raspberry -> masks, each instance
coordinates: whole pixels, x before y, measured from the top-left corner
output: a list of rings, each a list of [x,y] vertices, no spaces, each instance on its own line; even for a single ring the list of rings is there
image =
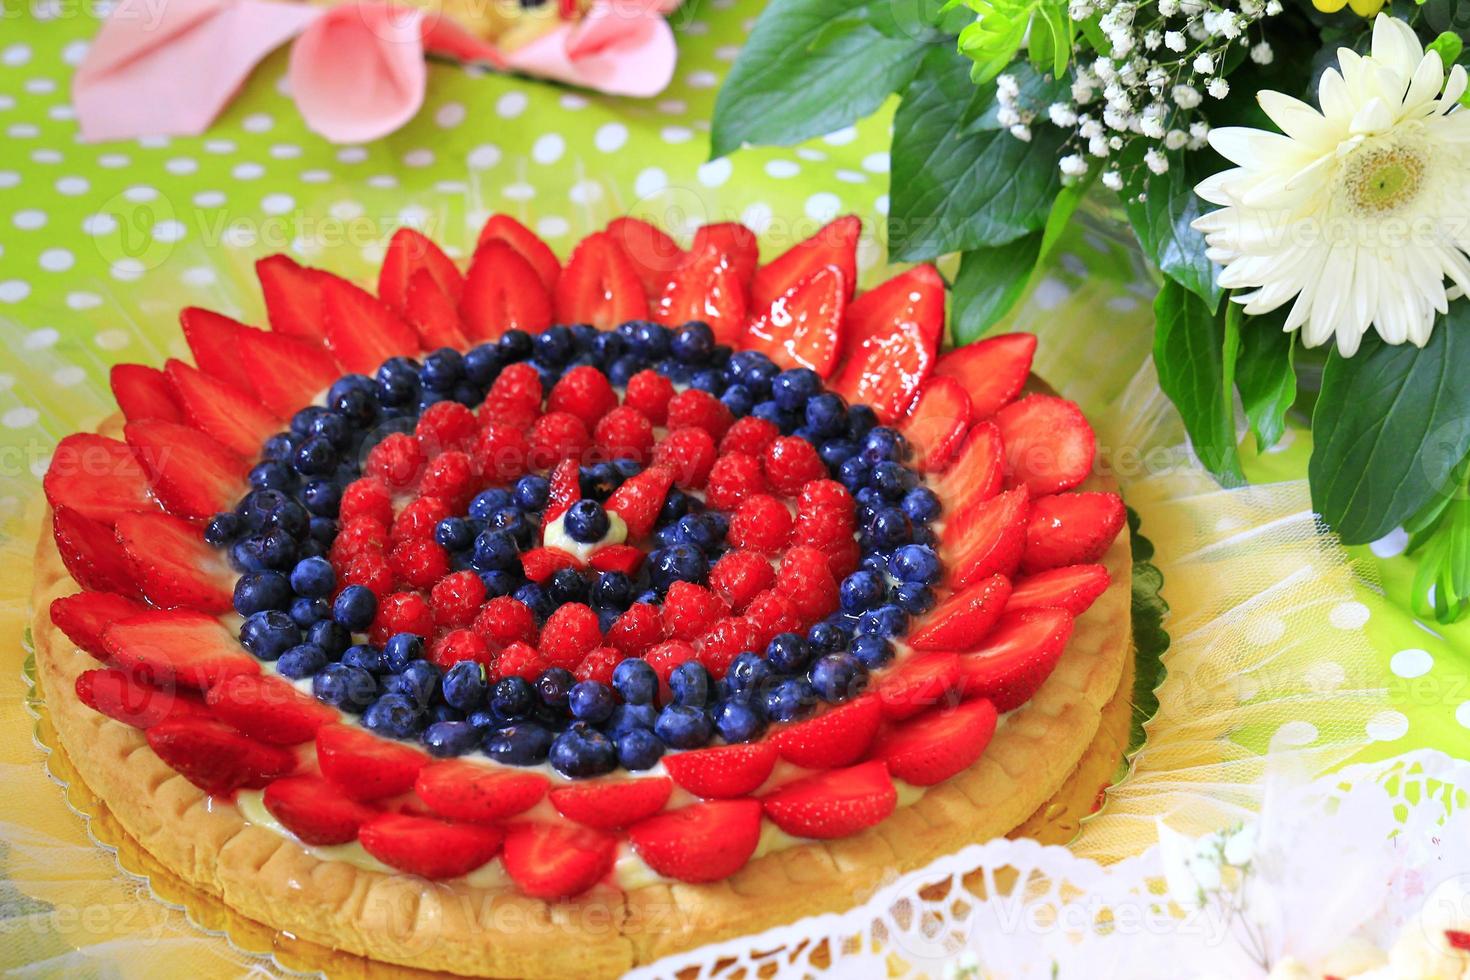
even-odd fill
[[[502,650],[491,666],[489,673],[495,681],[510,676],[518,676],[528,681],[533,681],[549,666],[536,650],[526,643],[516,642]]]
[[[465,449],[474,437],[479,426],[471,409],[455,401],[446,400],[432,404],[422,412],[415,428],[415,436],[427,455],[431,455],[449,450]]]
[[[834,509],[851,513],[855,506],[854,498],[843,484],[828,478],[807,483],[802,489],[798,498],[798,512],[805,512],[819,510]]]
[[[714,464],[709,475],[706,491],[707,504],[717,509],[731,511],[748,495],[765,492],[766,484],[760,461],[752,455],[738,452],[721,456]]]
[[[591,437],[586,425],[576,416],[566,412],[551,412],[536,420],[529,435],[531,451],[529,462],[532,469],[548,470],[564,459],[580,459],[591,445]]]
[[[718,398],[706,391],[691,388],[675,395],[668,404],[668,426],[671,430],[689,426],[703,428],[717,441],[726,433],[733,421],[730,411]]]
[[[380,599],[377,615],[371,629],[371,638],[374,643],[382,644],[393,635],[400,633],[412,633],[421,636],[432,636],[436,632],[433,611],[429,603],[421,594],[413,592],[397,592]]]
[[[858,568],[861,557],[861,550],[856,540],[849,537],[839,541],[835,544],[822,549],[827,556],[829,568],[834,578],[839,582]]]
[[[402,489],[412,486],[417,480],[424,463],[421,447],[413,437],[403,433],[391,433],[369,451],[364,468],[365,475],[379,477],[389,488]]]
[[[636,603],[617,618],[608,631],[607,641],[627,655],[638,656],[664,638],[662,622],[658,609],[648,603]]]
[[[755,416],[745,416],[736,420],[720,441],[719,447],[720,453],[742,452],[757,456],[763,455],[767,447],[780,436],[780,429],[775,423]]]
[[[476,491],[475,469],[468,454],[457,450],[443,453],[429,464],[419,486],[420,493],[442,499],[455,511],[463,510]]]
[[[681,489],[699,489],[705,485],[717,456],[714,438],[701,428],[687,427],[672,431],[655,447],[653,455],[654,462],[670,467],[676,474],[675,482]]]
[[[461,628],[470,626],[475,620],[477,612],[486,595],[486,587],[476,572],[465,570],[449,574],[432,586],[431,601],[435,620],[440,626],[448,628]]]
[[[745,611],[745,616],[755,627],[757,634],[755,649],[763,649],[778,633],[798,631],[802,624],[800,612],[792,601],[774,589],[767,589],[755,596]]]
[[[574,676],[579,680],[594,680],[606,685],[611,685],[613,673],[616,667],[625,657],[621,652],[612,647],[602,646],[591,651],[575,669]]]
[[[637,409],[627,406],[619,406],[614,408],[597,422],[594,432],[594,442],[601,456],[606,459],[631,459],[641,463],[646,462],[654,448],[655,436],[652,423]]]
[[[567,603],[557,608],[547,620],[542,629],[538,646],[541,656],[548,664],[570,669],[580,662],[585,656],[602,643],[602,636],[597,615],[588,605],[581,603]]]
[[[736,547],[773,554],[784,548],[790,536],[793,520],[787,506],[776,497],[766,494],[753,494],[743,499],[730,518],[728,537],[730,543]]]
[[[429,588],[448,573],[450,566],[448,556],[444,549],[431,539],[414,539],[395,545],[389,557],[389,561],[398,581],[419,588]]]
[[[648,650],[644,658],[654,670],[662,685],[666,686],[670,675],[676,667],[683,663],[697,658],[697,654],[693,646],[683,641],[671,640],[659,644]]]
[[[717,593],[728,602],[736,612],[743,611],[756,594],[773,585],[775,581],[775,571],[765,556],[751,551],[729,551],[716,562],[709,572],[709,582]]]
[[[742,616],[732,616],[718,621],[701,639],[700,661],[716,677],[723,677],[730,663],[742,652],[758,649],[758,635],[754,624]]]
[[[468,629],[457,629],[443,635],[430,646],[428,659],[445,671],[457,663],[468,659],[488,666],[492,663],[491,653],[484,640]]]
[[[338,584],[344,587],[348,585],[361,585],[367,588],[380,598],[386,595],[392,590],[394,583],[394,572],[388,561],[379,550],[368,550],[354,556],[347,561],[338,578]]]
[[[835,550],[848,551],[855,527],[855,503],[845,488],[834,481],[823,480],[808,483],[802,491],[799,499],[794,538],[798,543],[815,546],[831,553]]]
[[[485,603],[474,620],[472,628],[496,648],[504,647],[517,642],[529,644],[536,642],[537,628],[534,613],[525,604],[510,596],[498,596]]]
[[[677,580],[670,586],[662,605],[661,616],[666,635],[677,640],[692,641],[710,629],[727,611],[719,597],[709,590],[693,583]]]
[[[338,513],[338,522],[344,525],[356,517],[370,517],[376,519],[385,527],[391,524],[393,519],[393,508],[390,490],[380,481],[369,478],[360,478],[347,486],[343,492]]]
[[[443,519],[453,515],[454,511],[446,502],[436,497],[422,496],[408,503],[394,520],[391,530],[391,541],[395,545],[414,540],[429,540],[433,538],[437,524]]]
[[[510,482],[529,471],[530,445],[521,429],[506,423],[492,421],[485,424],[476,440],[473,452],[473,461],[478,472],[485,478],[499,482]]]
[[[796,546],[787,552],[777,573],[777,588],[788,597],[808,622],[814,622],[828,615],[837,608],[838,586],[829,568],[827,556],[820,550],[807,546]]]
[[[504,367],[493,383],[481,411],[481,420],[490,419],[524,427],[529,425],[540,412],[543,390],[540,373],[530,364],[523,361]]]
[[[350,519],[341,525],[331,548],[331,557],[334,565],[343,564],[357,555],[369,551],[381,552],[388,544],[388,528],[376,518],[363,516]]]
[[[570,370],[557,381],[549,394],[547,406],[549,412],[566,412],[576,416],[590,429],[618,404],[617,397],[605,375],[596,368],[589,365],[581,365]]]
[[[667,421],[669,404],[676,392],[671,380],[651,369],[645,369],[633,375],[628,381],[624,398],[624,404],[635,408],[656,425],[662,425]]]
[[[807,483],[825,478],[828,471],[813,445],[805,439],[797,436],[784,436],[775,440],[766,450],[763,461],[768,481],[777,491],[787,496],[795,497]]]

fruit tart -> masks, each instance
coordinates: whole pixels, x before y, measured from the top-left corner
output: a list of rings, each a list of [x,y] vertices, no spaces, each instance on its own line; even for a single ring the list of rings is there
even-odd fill
[[[920,264],[861,294],[855,290],[858,219],[846,217],[763,263],[753,233],[736,223],[703,226],[686,249],[646,222],[625,218],[586,238],[563,261],[519,222],[492,216],[465,268],[410,228],[394,235],[373,290],[276,254],[257,263],[267,327],[191,307],[180,315],[192,362],[117,366],[110,377],[120,411],[97,431],[62,439],[44,481],[51,526],[38,545],[35,634],[40,678],[63,750],[131,836],[166,868],[243,915],[314,943],[387,962],[469,975],[607,977],[663,955],[860,903],[882,883],[972,842],[1010,833],[1055,794],[1099,735],[1100,715],[1130,663],[1130,562],[1124,504],[1094,468],[1095,436],[1078,407],[1031,379],[1034,336],[1007,334],[941,354],[946,286],[934,267]]]

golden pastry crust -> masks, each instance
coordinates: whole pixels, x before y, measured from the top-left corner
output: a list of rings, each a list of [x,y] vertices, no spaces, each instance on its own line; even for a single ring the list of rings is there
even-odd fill
[[[365,870],[343,862],[320,860],[286,837],[247,823],[234,803],[212,800],[155,756],[142,732],[90,710],[73,694],[76,676],[97,663],[51,624],[48,611],[52,599],[76,591],[47,530],[40,536],[35,565],[33,632],[39,678],[59,740],[82,779],[107,805],[126,832],[172,873],[243,915],[323,946],[391,963],[468,975],[551,978],[612,976],[670,954],[859,904],[881,886],[967,844],[1007,835],[1059,793],[1098,736],[1101,718],[1131,658],[1131,556],[1126,529],[1103,559],[1114,581],[1078,623],[1057,669],[1029,703],[1011,713],[978,763],[864,833],[839,841],[806,843],[759,857],[727,880],[705,885],[657,884],[622,892],[604,886],[571,902],[547,903],[508,892]],[[1114,490],[1112,483],[1094,475],[1082,489]],[[115,420],[102,430],[115,435]]]

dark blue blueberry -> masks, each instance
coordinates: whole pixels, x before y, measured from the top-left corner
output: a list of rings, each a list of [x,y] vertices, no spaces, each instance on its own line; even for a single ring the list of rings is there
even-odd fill
[[[847,411],[845,402],[840,395],[830,392],[820,392],[807,400],[803,409],[805,426],[820,438],[831,438],[845,433],[847,426]]]
[[[660,511],[658,519],[660,525],[667,526],[673,523],[691,511],[692,507],[698,503],[697,499],[676,488],[670,490]]]
[[[482,491],[471,502],[468,509],[469,516],[478,520],[486,521],[497,512],[514,505],[514,498],[511,492],[503,488],[497,487]]]
[[[543,588],[535,583],[528,583],[515,590],[514,597],[519,601],[529,607],[539,620],[545,620],[556,608]]]
[[[589,582],[576,568],[562,568],[555,572],[547,584],[547,592],[552,602],[558,606],[569,603],[581,603],[587,600],[589,593]]]
[[[441,692],[441,674],[439,668],[425,660],[418,660],[409,664],[401,673],[390,675],[398,680],[402,693],[408,694],[422,706],[427,706],[435,701]]]
[[[425,356],[419,374],[419,379],[424,386],[439,391],[450,391],[464,379],[463,355],[450,348],[441,348]]]
[[[324,620],[309,627],[306,633],[307,641],[318,646],[325,651],[330,660],[338,657],[351,645],[351,633],[333,620]]]
[[[249,535],[237,541],[231,551],[232,561],[243,570],[254,571],[268,570],[287,571],[295,564],[297,556],[296,544],[284,530],[274,528],[258,533]]]
[[[583,498],[591,498],[594,502],[606,500],[622,482],[621,476],[609,461],[590,466],[584,466],[579,469],[579,488]]]
[[[330,480],[318,480],[307,483],[301,490],[300,497],[305,507],[313,516],[336,517],[340,508],[341,491],[338,485]]]
[[[322,598],[313,598],[301,597],[292,602],[288,610],[288,614],[293,621],[304,630],[321,620],[328,618],[330,614],[330,605]]]
[[[689,365],[670,356],[654,363],[654,369],[674,383],[688,385],[694,376],[695,370]]]
[[[266,461],[258,464],[251,469],[247,477],[249,483],[254,489],[286,492],[294,488],[297,482],[297,477],[285,462]]]
[[[909,542],[913,536],[910,521],[898,507],[884,507],[877,511],[868,525],[867,532],[876,548],[884,551]]]
[[[738,695],[746,694],[753,695],[757,694],[766,686],[773,674],[773,667],[766,659],[750,650],[737,655],[727,669],[725,680],[730,693]]]
[[[754,417],[770,422],[780,428],[784,428],[787,421],[787,414],[773,399],[755,403],[750,413]]]
[[[321,436],[312,436],[303,441],[296,449],[292,458],[292,464],[299,473],[308,478],[323,477],[333,472],[337,464],[337,451],[328,438]]]
[[[435,527],[435,541],[451,553],[463,552],[473,545],[475,538],[474,528],[462,517],[448,517],[440,521]]]
[[[341,662],[347,665],[359,668],[375,675],[386,673],[388,667],[386,658],[382,648],[371,644],[357,644],[348,648],[341,657]]]
[[[475,729],[483,734],[487,730],[500,727],[501,722],[493,713],[487,710],[470,712],[466,717],[466,721],[470,723]]]
[[[528,511],[538,511],[544,509],[547,503],[549,495],[549,482],[545,477],[534,475],[529,475],[521,478],[516,482],[513,492],[513,501],[516,506]]]
[[[465,353],[463,364],[466,379],[477,386],[488,386],[496,379],[504,361],[494,344],[481,344]]]
[[[742,417],[750,413],[755,403],[755,399],[748,387],[742,384],[731,384],[719,395],[720,399],[736,418]]]
[[[851,638],[851,632],[831,620],[813,625],[808,632],[807,638],[812,654],[818,656],[839,651],[845,649]]]
[[[401,673],[413,662],[423,657],[424,649],[424,641],[419,635],[411,633],[399,633],[390,636],[383,646],[385,669],[392,673]]]
[[[882,575],[868,569],[859,569],[846,577],[842,582],[840,588],[840,602],[842,610],[852,613],[860,613],[883,602],[887,592],[887,584]]]
[[[290,575],[290,585],[297,595],[313,598],[329,596],[335,586],[336,579],[334,570],[330,562],[323,558],[305,558],[296,564]]]
[[[605,369],[626,352],[626,342],[619,334],[609,332],[597,331],[596,336],[591,340],[590,351],[598,367]]]
[[[519,548],[513,538],[504,532],[486,530],[475,538],[469,564],[478,571],[508,570],[520,567]]]
[[[851,645],[851,655],[870,670],[884,666],[891,661],[894,655],[892,644],[885,637],[869,634],[862,634],[853,638]]]
[[[856,625],[859,633],[888,637],[901,635],[906,628],[908,616],[898,605],[888,604],[863,614]]]
[[[276,571],[257,571],[244,573],[236,582],[233,594],[233,606],[237,613],[247,617],[264,610],[285,608],[291,599],[292,590],[285,576]]]
[[[558,772],[569,778],[587,778],[612,771],[618,765],[618,757],[615,745],[606,735],[584,722],[573,723],[554,740],[549,750],[549,761]]]
[[[313,516],[310,520],[308,530],[309,537],[312,542],[329,547],[336,537],[338,529],[338,523],[333,517]]]
[[[612,680],[615,689],[625,702],[635,705],[651,703],[658,690],[658,678],[652,667],[642,659],[630,658],[619,663],[614,670]]]
[[[932,527],[925,525],[915,525],[912,530],[911,536],[913,543],[935,548],[939,542],[939,537]]]
[[[666,548],[681,543],[682,538],[676,525],[666,525],[657,529],[654,534],[654,539],[659,548]]]
[[[290,434],[297,438],[304,438],[312,433],[312,424],[317,417],[328,413],[328,409],[313,405],[302,409],[293,416],[290,423]]]
[[[652,731],[656,723],[659,709],[650,703],[638,704],[625,704],[616,705],[603,728],[612,735],[633,728],[641,728]]]
[[[905,514],[915,523],[928,523],[938,518],[941,512],[941,505],[937,496],[929,488],[920,486],[908,491],[901,502],[901,507]]]
[[[533,723],[522,723],[493,730],[483,739],[483,750],[491,759],[508,765],[525,766],[538,764],[546,759],[555,739],[553,733],[544,726]]]
[[[855,494],[866,488],[871,474],[871,467],[859,454],[850,457],[841,463],[838,469],[838,480],[851,492]]]
[[[657,591],[650,589],[638,595],[635,599],[635,604],[642,604],[657,605],[661,597]]]
[[[654,587],[665,592],[674,581],[700,582],[705,578],[708,569],[706,559],[699,549],[688,545],[676,545],[656,550],[648,558],[648,574]]]
[[[809,368],[795,368],[783,371],[775,377],[772,383],[772,397],[783,411],[791,411],[804,410],[806,403],[822,390],[821,378]]]
[[[327,665],[327,655],[319,646],[309,643],[303,643],[292,647],[283,653],[276,663],[276,669],[283,676],[293,680],[310,677]]]
[[[655,725],[655,733],[669,747],[683,749],[698,748],[708,743],[713,733],[713,726],[708,715],[703,709],[685,705],[673,704],[662,708]]]
[[[854,697],[866,688],[868,680],[868,671],[865,665],[850,653],[836,653],[823,656],[812,665],[808,676],[813,688],[822,699],[830,703],[839,703]]]
[[[632,348],[641,356],[649,360],[657,360],[668,355],[670,348],[670,331],[661,325],[646,321],[637,321],[632,329]]]
[[[333,615],[335,620],[346,628],[355,632],[367,629],[377,612],[377,600],[373,592],[361,585],[349,585],[340,592],[333,603]]]
[[[402,694],[384,693],[363,712],[362,725],[375,733],[388,737],[399,739],[409,738],[419,730],[423,722],[423,713],[421,707]]]
[[[885,460],[874,465],[871,478],[871,484],[888,501],[899,501],[911,490],[916,488],[918,478],[914,472],[891,460]]]
[[[491,532],[501,532],[509,535],[520,548],[530,548],[540,529],[526,520],[522,512],[512,506],[506,506],[490,515],[486,522],[486,531]]]
[[[241,626],[240,641],[245,648],[262,660],[275,660],[289,649],[302,642],[302,631],[286,613],[279,610],[267,610],[250,615]]]
[[[473,661],[466,660],[454,664],[444,675],[441,685],[444,700],[453,707],[468,714],[482,709],[486,704],[488,685],[483,665]]]
[[[729,525],[720,520],[721,515],[711,512],[697,514],[690,514],[680,518],[676,525],[678,540],[704,551],[709,551],[719,546]]]
[[[556,325],[533,337],[534,355],[536,359],[551,367],[561,367],[574,355],[575,347],[573,335],[565,326]]]
[[[911,582],[903,582],[893,588],[893,602],[909,615],[918,616],[927,612],[935,606],[937,600],[933,590],[924,585]]]
[[[216,547],[222,546],[234,540],[244,530],[244,522],[239,515],[227,512],[214,515],[207,524],[204,534],[206,542]]]
[[[535,692],[530,683],[520,676],[508,676],[496,682],[490,693],[490,706],[499,716],[508,720],[517,720],[527,717],[535,706],[536,700]]]
[[[486,588],[488,596],[492,598],[511,594],[525,582],[524,578],[518,571],[508,570],[491,570],[478,572],[480,577]]]
[[[480,740],[480,732],[467,721],[438,721],[428,726],[422,737],[423,744],[430,755],[440,758],[454,757],[466,754],[476,748]]]
[[[607,534],[610,524],[608,514],[597,501],[584,499],[576,502],[567,510],[563,518],[566,532],[575,541],[587,544],[598,542]]]
[[[669,344],[670,353],[680,360],[693,365],[701,365],[708,361],[715,345],[714,333],[707,323],[700,321],[688,321],[674,332]]]
[[[805,669],[812,655],[810,644],[798,634],[787,632],[776,635],[769,643],[766,652],[766,660],[775,672],[783,674],[797,673]]]
[[[908,456],[908,446],[903,437],[895,430],[884,427],[871,428],[863,438],[861,454],[865,461],[874,466],[883,461],[901,462]]]
[[[360,669],[339,663],[329,663],[313,676],[313,694],[318,700],[350,712],[359,712],[377,697],[377,684],[374,676]]]
[[[747,742],[756,739],[764,732],[766,725],[759,702],[740,698],[723,701],[713,712],[715,728],[722,739],[729,743]]]
[[[863,404],[849,406],[847,414],[847,424],[849,438],[860,443],[868,433],[878,426],[878,420],[875,412],[870,406]]]
[[[717,397],[723,394],[726,386],[723,375],[720,371],[712,369],[706,369],[694,372],[689,381],[689,386],[694,389],[706,392]]]
[[[616,359],[607,369],[608,378],[611,383],[618,386],[626,386],[631,378],[646,367],[646,362],[641,358],[631,355],[625,355]]]
[[[631,603],[634,592],[633,582],[626,574],[618,572],[606,572],[600,574],[591,589],[590,596],[593,605],[599,608],[610,609],[618,611],[625,610]]]
[[[593,724],[600,724],[607,721],[617,703],[612,691],[605,685],[596,680],[584,680],[574,684],[569,693],[568,706],[573,718]]]
[[[860,561],[860,567],[864,569],[874,571],[881,575],[887,574],[891,553],[887,552],[871,552],[863,555]]]
[[[362,427],[369,425],[378,417],[377,384],[359,376],[354,376],[364,383],[339,392],[338,389],[347,379],[337,382],[329,393],[327,405],[330,409],[345,417],[350,423]]]
[[[548,708],[558,712],[567,711],[570,692],[576,681],[574,675],[563,667],[551,667],[542,672],[536,680],[534,686],[540,702]]]
[[[619,765],[631,771],[640,771],[652,768],[660,759],[664,751],[664,744],[655,733],[646,728],[632,728],[616,733],[615,740]]]
[[[269,436],[262,445],[260,452],[261,460],[276,462],[288,462],[294,453],[297,438],[288,432],[281,432]]]
[[[856,445],[850,441],[837,439],[830,439],[821,442],[818,447],[818,454],[830,471],[840,472],[840,467],[854,456],[857,451]]]
[[[618,474],[623,482],[639,474],[643,468],[642,464],[631,458],[622,457],[612,460],[610,464]]]
[[[669,684],[674,701],[679,704],[701,708],[705,706],[709,699],[711,680],[709,673],[702,664],[694,659],[680,664],[670,673]]]
[[[815,710],[818,699],[810,683],[803,678],[792,677],[781,681],[769,687],[763,696],[762,705],[766,717],[775,722],[791,722],[807,716]]]
[[[757,400],[765,397],[770,393],[772,379],[779,373],[779,368],[763,353],[752,351],[741,351],[733,354],[726,365],[726,373],[731,383],[744,385]]]
[[[499,353],[505,363],[512,363],[530,357],[534,350],[534,343],[530,334],[518,329],[507,330],[499,339],[498,344]]]

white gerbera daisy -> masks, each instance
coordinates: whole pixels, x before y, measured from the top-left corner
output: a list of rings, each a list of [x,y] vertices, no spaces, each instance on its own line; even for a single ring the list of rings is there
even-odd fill
[[[1304,344],[1317,347],[1335,336],[1342,355],[1352,356],[1370,325],[1390,344],[1428,342],[1436,314],[1445,312],[1450,299],[1470,288],[1470,112],[1457,109],[1468,82],[1464,68],[1457,65],[1448,74],[1437,52],[1426,53],[1411,28],[1402,21],[1379,14],[1368,57],[1343,48],[1338,54],[1340,70],[1325,70],[1318,87],[1321,110],[1269,89],[1257,94],[1262,108],[1283,132],[1223,127],[1209,132],[1209,144],[1238,167],[1214,175],[1196,186],[1200,198],[1223,207],[1196,220],[1193,226],[1205,234],[1210,259],[1224,266],[1219,285],[1233,290],[1249,315],[1270,312],[1295,298],[1284,329],[1301,329]]]

